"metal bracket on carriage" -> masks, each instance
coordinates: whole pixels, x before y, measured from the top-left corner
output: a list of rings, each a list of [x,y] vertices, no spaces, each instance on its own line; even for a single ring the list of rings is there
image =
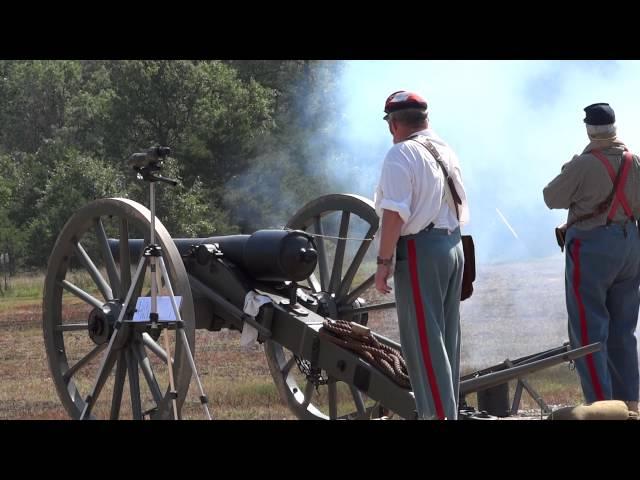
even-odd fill
[[[212,244],[206,244],[192,245],[183,256],[187,257],[193,255],[198,263],[198,264],[202,265],[206,265],[210,262],[212,258],[221,257],[223,256],[223,252],[221,251],[218,243],[214,243]]]
[[[303,288],[297,288],[296,291],[297,299],[303,303],[308,308],[316,309],[313,308],[318,306],[318,302],[316,298],[306,293]]]
[[[294,299],[293,303],[290,297],[289,299],[284,299],[280,301],[280,305],[286,310],[293,312],[298,315],[307,317],[309,315],[309,311],[301,305],[297,303]],[[295,287],[293,290],[295,296]]]
[[[302,291],[296,282],[290,281],[286,281],[280,286],[276,286],[274,290],[281,291],[286,298],[284,298],[278,303],[286,310],[291,311],[301,316],[309,316],[309,311],[297,302]],[[306,296],[302,298],[303,302],[307,300]]]

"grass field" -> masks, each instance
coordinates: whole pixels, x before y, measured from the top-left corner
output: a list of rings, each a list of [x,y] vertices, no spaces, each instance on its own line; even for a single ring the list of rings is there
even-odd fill
[[[559,346],[567,339],[562,257],[513,264],[478,265],[474,296],[462,304],[461,318],[463,337],[462,366],[463,374],[511,359]],[[0,300],[0,419],[67,419],[67,414],[61,405],[49,373],[43,341],[41,302],[43,276],[11,278],[11,288]],[[262,346],[244,348],[239,345],[240,334],[224,330],[220,332],[197,331],[196,360],[215,417],[219,419],[294,419],[293,414],[281,403],[267,365]],[[566,363],[527,377],[532,386],[541,393],[547,403],[554,406],[581,403],[581,395],[577,375]],[[395,311],[371,312],[369,325],[376,332],[398,341]],[[185,417],[202,418],[193,382],[185,410]],[[538,407],[525,392],[520,408],[535,412]],[[471,404],[475,404],[475,394],[466,399]]]

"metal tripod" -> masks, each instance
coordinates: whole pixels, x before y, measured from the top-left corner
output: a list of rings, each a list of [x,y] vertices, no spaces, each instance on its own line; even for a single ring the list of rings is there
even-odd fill
[[[177,404],[177,392],[174,380],[173,363],[169,346],[168,330],[174,325],[177,337],[181,341],[199,389],[199,398],[207,419],[212,420],[211,415],[207,406],[208,400],[201,383],[185,331],[183,322],[163,257],[161,246],[155,243],[155,221],[156,217],[155,194],[155,182],[160,181],[175,186],[178,182],[155,173],[161,169],[162,159],[171,151],[165,147],[156,147],[143,154],[134,154],[128,162],[138,173],[138,178],[150,182],[150,242],[144,249],[120,312],[106,350],[101,362],[96,379],[90,394],[85,398],[85,406],[80,416],[80,420],[89,418],[97,397],[105,383],[118,354],[114,349],[114,345],[122,346],[127,341],[123,332],[128,329],[122,327],[133,322],[124,319],[137,286],[142,280],[148,264],[151,280],[151,301],[149,319],[144,322],[135,322],[136,325],[150,326],[152,330],[165,330],[164,339],[167,356],[167,365],[170,388],[169,394],[171,399],[174,419],[179,419]],[[159,319],[158,310],[158,298],[163,279],[175,318],[168,321]],[[147,378],[154,376],[149,367],[141,368]],[[162,395],[156,392],[156,398]]]

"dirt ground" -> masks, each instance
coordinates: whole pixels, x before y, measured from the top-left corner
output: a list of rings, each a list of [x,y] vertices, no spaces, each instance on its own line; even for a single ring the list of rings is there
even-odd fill
[[[567,340],[564,301],[562,258],[555,258],[505,265],[481,265],[478,269],[474,296],[462,304],[461,314],[462,336],[462,369],[464,373],[558,346]],[[0,419],[64,419],[69,418],[59,400],[49,372],[43,341],[41,307],[39,300],[20,302],[0,300],[0,376],[3,380],[0,389]],[[257,345],[248,349],[239,346],[239,333],[226,331],[216,332],[198,331],[196,343],[196,357],[205,388],[217,419],[291,419],[295,418],[280,401],[267,366],[262,346]],[[547,403],[554,406],[580,403],[580,390],[576,373],[564,364],[528,377],[532,385],[542,393]],[[376,332],[398,341],[395,311],[371,312],[369,325]],[[525,392],[521,406],[527,415],[539,413],[539,406]],[[186,407],[197,418],[199,405],[195,399]],[[467,399],[471,405],[476,401],[474,396]]]

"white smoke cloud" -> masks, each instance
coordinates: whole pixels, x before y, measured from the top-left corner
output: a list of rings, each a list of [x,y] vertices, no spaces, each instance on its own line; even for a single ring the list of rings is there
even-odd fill
[[[475,236],[478,261],[510,260],[550,255],[557,252],[553,231],[554,226],[564,221],[566,211],[549,211],[543,201],[541,189],[560,172],[561,166],[582,150],[588,142],[583,121],[585,106],[597,102],[608,102],[615,109],[619,136],[633,150],[640,147],[640,131],[635,128],[635,116],[640,108],[640,94],[635,83],[640,71],[640,61],[457,61],[345,61],[338,99],[343,108],[337,150],[346,153],[347,160],[337,168],[329,163],[328,170],[335,172],[336,182],[344,190],[372,197],[384,155],[392,144],[386,123],[382,120],[384,101],[389,94],[400,89],[417,91],[428,101],[431,127],[454,148],[460,159],[471,208],[471,222],[465,231]],[[515,239],[496,213],[496,208],[503,212],[520,236]]]

